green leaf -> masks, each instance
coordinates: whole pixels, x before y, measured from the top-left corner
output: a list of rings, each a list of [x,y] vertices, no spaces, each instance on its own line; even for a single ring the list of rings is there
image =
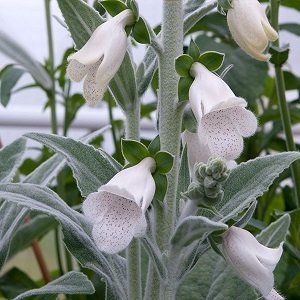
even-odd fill
[[[215,231],[224,230],[228,229],[227,225],[221,222],[215,222],[205,217],[201,216],[192,216],[186,218],[179,224],[175,230],[175,232],[171,238],[171,243],[179,247],[185,247],[189,245],[195,241],[200,240],[205,236]]]
[[[141,16],[136,23],[134,25],[131,33],[133,37],[138,43],[145,44],[150,44],[151,38],[150,40],[150,35],[148,30],[147,25],[145,21]]]
[[[30,54],[20,45],[3,32],[0,31],[0,41],[1,39],[0,47],[0,51],[7,56],[20,65],[31,74],[34,79],[46,89],[50,89],[52,85],[50,76],[49,75],[39,62],[32,58]]]
[[[289,52],[289,45],[286,45],[282,47],[271,46],[269,49],[269,53],[272,55],[270,59],[270,62],[276,66],[281,66],[288,60]]]
[[[122,139],[122,152],[124,157],[128,162],[132,164],[136,164],[143,160],[145,158],[150,156],[150,154],[146,146],[139,142],[134,140],[126,139]]]
[[[290,234],[288,237],[288,241],[295,247],[300,251],[300,209],[297,209],[290,212],[291,222],[290,230]],[[299,258],[300,260],[300,255]]]
[[[194,61],[198,61],[198,60],[200,56],[200,50],[198,46],[194,41],[193,39],[192,39],[189,46],[188,51],[188,55],[192,57]]]
[[[63,137],[56,135],[36,133],[31,133],[24,135],[27,137],[42,143],[51,149],[59,153],[65,157],[69,166],[71,167],[79,189],[83,197],[87,196],[91,193],[97,191],[100,186],[108,182],[119,170],[112,157],[111,157],[101,149],[97,150],[93,146],[84,144],[80,141],[76,141],[70,138]]]
[[[234,217],[248,207],[254,201],[265,192],[267,191],[272,183],[280,174],[283,171],[290,166],[290,164],[300,158],[300,153],[296,152],[287,152],[279,154],[269,155],[264,157],[260,157],[241,164],[232,170],[227,180],[224,185],[224,196],[221,202],[216,205],[216,209],[223,215],[222,221],[224,222]]]
[[[191,108],[189,107],[187,107],[184,112],[183,117],[183,130],[185,129],[193,133],[197,133],[198,129],[198,123],[194,114]]]
[[[175,67],[176,71],[180,76],[185,77],[189,77],[190,75],[190,70],[194,61],[192,57],[186,54],[183,54],[176,58],[175,63]]]
[[[104,0],[99,2],[111,16],[114,16],[129,8],[125,5],[125,3],[124,2],[116,0]]]
[[[38,288],[38,285],[25,273],[19,269],[15,267],[4,273],[0,278],[0,291],[7,299],[11,299],[24,292],[31,289]]]
[[[13,204],[5,202],[0,205],[0,243],[0,271],[5,263],[8,256],[10,245],[14,234],[17,229],[23,220],[27,213],[27,209],[17,207]]]
[[[154,156],[156,153],[160,151],[160,138],[158,134],[151,142],[148,147],[148,150],[150,154]]]
[[[294,23],[283,23],[285,24],[280,24],[280,30],[284,30],[294,34],[298,36],[300,36],[300,24]]]
[[[12,180],[18,168],[21,164],[22,162],[22,158],[26,148],[26,140],[23,138],[19,138],[4,148],[0,150],[0,182],[8,182]]]
[[[57,227],[57,222],[52,218],[48,216],[44,215],[37,215],[32,218],[26,223],[21,224],[15,233],[11,241],[10,248],[8,256],[8,259],[12,258],[16,254],[30,246],[33,240],[37,239],[38,240],[41,238],[51,230]]]
[[[11,96],[12,90],[14,88],[18,81],[24,73],[25,72],[23,69],[17,68],[13,66],[10,66],[4,70],[1,74],[0,91],[0,98],[1,104],[5,107],[6,107],[9,101]]]
[[[167,190],[168,184],[167,176],[163,174],[157,172],[153,174],[153,178],[155,182],[156,188],[155,192],[154,199],[157,199],[159,201],[163,201]]]
[[[189,167],[188,163],[187,150],[187,146],[185,145],[182,152],[181,156],[179,174],[178,184],[177,193],[177,199],[180,199],[181,197],[181,193],[185,192],[187,190],[190,183]]]
[[[44,295],[55,294],[53,295],[62,294],[94,294],[95,290],[91,282],[86,275],[80,272],[71,271],[56,279],[47,284],[41,288],[37,289],[30,290],[21,294],[13,299],[16,300],[23,299],[29,297],[39,295]]]
[[[271,248],[275,248],[279,246],[281,242],[285,240],[286,235],[287,235],[291,220],[290,216],[287,214],[285,214],[277,220],[271,224],[259,233],[256,237],[257,240],[262,244],[266,246]]]
[[[190,87],[193,82],[193,78],[191,77],[181,77],[179,81],[178,88],[178,96],[180,101],[184,101],[189,99],[189,91]]]
[[[58,4],[71,35],[77,49],[79,49],[83,47],[97,27],[104,22],[103,18],[99,15],[97,11],[81,0],[74,0],[70,1],[66,0],[57,0]]]
[[[211,71],[215,71],[221,68],[223,64],[224,60],[225,54],[214,51],[209,51],[202,54],[201,55],[198,61],[199,62],[204,65],[207,69]]]
[[[167,174],[171,170],[173,166],[174,158],[170,153],[164,151],[160,151],[156,153],[154,157],[156,164],[156,169],[159,173],[163,174]]]

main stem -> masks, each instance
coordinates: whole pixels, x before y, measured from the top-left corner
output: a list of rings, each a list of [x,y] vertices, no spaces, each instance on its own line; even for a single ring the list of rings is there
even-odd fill
[[[170,236],[175,224],[176,212],[176,195],[179,169],[180,147],[180,137],[181,131],[182,113],[178,108],[178,83],[179,77],[175,70],[175,58],[182,54],[183,44],[183,7],[182,0],[163,0],[163,7],[162,38],[163,50],[159,57],[159,130],[161,146],[161,150],[167,151],[174,156],[174,164],[172,169],[168,176],[168,187],[164,202],[164,218],[160,219],[156,227],[158,232],[157,239],[160,247],[165,251],[168,247],[168,243]]]
[[[128,247],[126,251],[127,265],[128,295],[128,299],[133,300],[142,300],[141,271],[141,253],[140,244],[138,240],[134,239]],[[134,111],[126,111],[125,135],[127,139],[139,140],[140,136],[139,132],[140,124],[140,107]]]
[[[56,107],[56,101],[55,80],[54,54],[53,45],[52,29],[51,18],[51,14],[50,1],[52,0],[45,0],[45,9],[46,17],[47,33],[48,41],[49,61],[50,75],[52,80],[52,84],[51,91],[47,92],[49,98],[49,102],[51,111],[51,125],[52,133],[56,134],[57,132],[57,128]]]
[[[296,146],[294,140],[292,131],[290,114],[286,98],[285,89],[285,85],[283,73],[281,66],[275,66],[275,77],[278,102],[281,118],[282,123],[286,138],[286,146],[288,151],[297,151]],[[300,207],[300,169],[299,162],[294,162],[291,167],[291,171],[295,189],[295,195],[296,203],[297,207]],[[271,23],[274,29],[278,32],[279,28],[279,12],[280,0],[270,0],[271,8]],[[279,46],[279,39],[272,43],[276,46]]]

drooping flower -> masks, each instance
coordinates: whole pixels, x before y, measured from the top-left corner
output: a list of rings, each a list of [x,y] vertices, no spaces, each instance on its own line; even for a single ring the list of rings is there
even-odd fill
[[[259,243],[251,233],[243,229],[232,226],[225,234],[223,238],[223,253],[228,264],[237,272],[239,276],[255,288],[260,291],[263,296],[268,300],[280,300],[285,299],[277,293],[273,287],[274,285],[274,277],[273,272],[276,266],[279,261],[283,251],[282,242],[278,248],[269,248]]]
[[[134,237],[140,237],[144,235],[147,227],[145,213],[151,202],[155,193],[155,183],[152,174],[155,168],[155,160],[149,157],[144,159],[138,164],[132,167],[123,170],[118,173],[106,184],[100,187],[98,191],[89,195],[83,204],[82,209],[84,214],[93,224],[92,236],[97,245],[100,250],[111,254],[119,252],[126,248]]]
[[[85,45],[77,52],[69,56],[68,60],[69,62],[67,72],[71,80],[78,82],[82,80],[85,77],[83,88],[83,94],[87,102],[91,105],[96,105],[98,101],[102,98],[107,88],[110,81],[114,76],[118,70],[124,58],[127,47],[127,35],[125,31],[125,26],[133,24],[135,19],[131,10],[127,9],[99,26],[93,33]]]
[[[198,134],[199,138],[213,156],[218,156],[228,160],[234,160],[240,155],[243,149],[243,137],[249,137],[255,133],[257,126],[257,121],[253,113],[245,109],[247,102],[243,99],[235,96],[227,84],[219,77],[208,70],[201,63],[194,63],[190,71],[191,75],[195,78],[189,90],[189,99],[192,110],[198,122]]]
[[[278,34],[271,26],[268,20],[263,7],[257,0],[232,0],[232,8],[228,9],[227,18],[228,26],[233,38],[240,47],[249,55],[258,60],[265,61],[269,59],[269,55],[262,54],[267,47],[269,42],[270,41],[274,41],[278,39]]]

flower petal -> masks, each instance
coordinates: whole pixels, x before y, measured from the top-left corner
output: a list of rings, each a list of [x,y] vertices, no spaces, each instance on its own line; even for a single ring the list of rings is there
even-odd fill
[[[248,137],[253,135],[255,132],[257,128],[257,120],[255,116],[252,112],[241,107],[234,107],[229,110],[227,110],[227,114],[230,119],[239,133],[244,137]]]
[[[220,156],[228,160],[236,159],[241,153],[243,149],[243,140],[241,136],[228,116],[226,110],[212,112],[206,115],[202,118],[198,132],[199,136],[205,137],[206,142],[212,154],[216,156]]]
[[[94,225],[92,233],[95,242],[100,250],[105,252],[111,254],[119,252],[123,250],[128,246],[134,235],[137,225],[139,222],[142,214],[141,209],[137,206],[135,202],[119,196],[110,194],[104,197],[110,197],[110,201],[108,202],[109,208],[107,209],[105,214],[97,219]]]
[[[135,237],[139,238],[144,236],[146,232],[147,227],[147,223],[144,212],[137,221],[134,231],[134,237]]]
[[[76,82],[80,82],[84,77],[90,70],[91,67],[87,65],[82,64],[76,60],[74,59],[72,59],[69,63],[67,67],[67,73],[70,79]]]
[[[96,81],[96,73],[99,66],[100,60],[99,62],[91,66],[87,75],[84,81],[83,88],[83,94],[85,99],[89,105],[94,106],[98,103],[100,99],[102,99],[107,87],[108,86],[99,86],[99,85]]]
[[[272,289],[270,293],[267,295],[263,297],[267,300],[284,300],[284,296],[283,298],[281,295],[277,293],[275,289]]]

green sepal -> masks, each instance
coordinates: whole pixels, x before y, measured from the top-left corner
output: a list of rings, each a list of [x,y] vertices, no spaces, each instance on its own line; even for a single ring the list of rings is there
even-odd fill
[[[121,145],[122,149],[122,153],[124,157],[129,163],[136,164],[143,160],[145,158],[150,156],[150,154],[146,146],[139,142],[134,140],[126,139],[122,139]]]
[[[127,7],[132,11],[136,19],[137,22],[139,19],[139,8],[137,2],[134,0],[127,0],[126,3]]]
[[[158,134],[151,142],[148,147],[148,150],[150,154],[154,156],[156,153],[160,151],[160,138]]]
[[[208,241],[211,247],[215,252],[217,254],[225,259],[223,254],[219,248],[215,240],[212,236],[211,234],[208,238]]]
[[[209,71],[215,71],[219,69],[220,69],[223,64],[225,55],[222,53],[214,51],[207,51],[209,52],[204,52],[199,58],[198,62],[199,62],[205,66]]]
[[[178,56],[175,61],[175,68],[177,73],[182,77],[189,77],[190,75],[190,69],[192,65],[194,62],[193,58],[189,55],[188,54],[185,54]]]
[[[179,101],[184,101],[189,99],[189,91],[190,87],[193,82],[193,78],[191,77],[181,77],[178,84],[178,95]]]
[[[148,30],[147,25],[145,21],[141,16],[136,23],[134,25],[131,33],[133,37],[138,43],[145,44],[150,44],[151,38],[150,40],[150,35]]]
[[[99,2],[104,8],[111,16],[115,16],[128,8],[124,3],[124,2],[117,0],[104,0],[100,2]]]
[[[225,15],[226,15],[226,12],[231,8],[232,8],[231,2],[233,1],[231,0],[218,0],[217,7],[219,13]]]
[[[192,57],[194,61],[198,61],[200,54],[200,50],[198,46],[194,41],[195,40],[191,40],[188,50],[188,55]]]
[[[164,198],[167,190],[168,184],[167,177],[166,175],[155,172],[153,175],[156,187],[154,198],[160,201],[164,201]]]
[[[154,159],[156,163],[156,169],[158,173],[164,174],[168,173],[172,168],[173,167],[174,157],[169,153],[164,151],[160,151],[155,154]]]
[[[270,62],[276,66],[281,66],[287,61],[289,54],[289,46],[288,44],[282,47],[271,46],[269,50],[269,52],[271,55]]]
[[[191,108],[189,107],[187,107],[184,112],[183,117],[183,124],[182,128],[183,130],[187,130],[193,133],[197,133],[198,128],[198,124],[195,116]]]

